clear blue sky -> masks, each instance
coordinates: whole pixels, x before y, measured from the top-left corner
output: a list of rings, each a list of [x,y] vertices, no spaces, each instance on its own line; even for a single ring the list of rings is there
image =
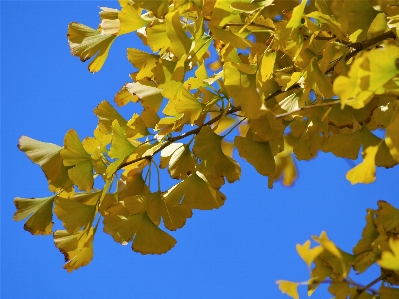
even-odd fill
[[[228,198],[225,204],[220,210],[206,211],[194,211],[194,215],[181,230],[172,233],[179,243],[168,253],[160,256],[142,255],[133,252],[130,246],[122,246],[100,230],[94,241],[94,260],[87,266],[69,274],[63,268],[63,256],[55,247],[51,236],[34,236],[23,230],[23,222],[12,222],[14,210],[13,197],[42,197],[50,195],[45,178],[38,166],[33,164],[17,148],[18,138],[22,135],[62,145],[64,134],[73,127],[81,137],[90,136],[98,121],[92,111],[104,98],[112,103],[115,94],[129,79],[128,74],[135,71],[126,58],[126,47],[141,47],[140,42],[134,35],[123,36],[117,39],[111,49],[109,57],[100,73],[92,74],[87,71],[87,64],[70,55],[66,35],[68,23],[74,21],[97,27],[99,20],[97,5],[118,8],[118,3],[109,1],[78,1],[62,2],[28,1],[22,2],[2,1],[1,6],[1,160],[2,164],[1,189],[1,298],[7,299],[66,298],[289,298],[279,292],[275,280],[305,281],[309,278],[306,266],[296,253],[295,245],[325,230],[333,241],[349,253],[360,237],[363,226],[366,208],[376,208],[377,200],[384,199],[397,206],[399,190],[399,168],[378,170],[375,184],[351,186],[344,176],[351,166],[346,160],[339,160],[330,155],[320,154],[314,161],[297,163],[299,170],[299,178],[292,188],[286,188],[277,182],[272,190],[267,189],[267,180],[235,155],[242,164],[242,179],[238,182],[221,188]],[[132,103],[120,110],[128,118],[136,108]],[[312,298],[329,298],[325,291],[317,290]],[[302,287],[299,292],[305,297],[307,287]],[[365,282],[377,277],[379,273],[375,272]]]

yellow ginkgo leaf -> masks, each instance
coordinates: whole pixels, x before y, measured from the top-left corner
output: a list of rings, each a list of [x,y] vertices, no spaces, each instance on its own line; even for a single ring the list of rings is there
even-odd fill
[[[391,122],[386,131],[386,143],[393,158],[398,162],[399,162],[399,113],[396,113],[396,116],[392,122]]]
[[[60,197],[57,197],[55,200],[54,212],[57,216],[63,223],[63,225],[68,232],[68,233],[73,234],[77,233],[82,226],[91,225],[94,218],[96,211],[96,205],[85,204],[75,200],[74,197],[68,199]],[[97,198],[99,198],[102,192],[96,192]]]
[[[134,152],[136,148],[125,136],[125,130],[120,126],[119,122],[115,119],[112,124],[113,135],[110,149],[108,154],[111,158],[118,159],[112,163],[108,166],[106,171],[108,178],[112,176],[118,168],[128,156]]]
[[[120,25],[118,33],[118,35],[120,35],[132,32],[145,26],[151,21],[143,19],[139,12],[135,9],[132,2],[128,2],[123,6],[121,11],[118,15],[118,20],[120,21]]]
[[[233,98],[235,106],[240,106],[243,112],[250,118],[254,119],[258,118],[263,114],[266,109],[263,103],[263,101],[257,90],[256,81],[256,74],[248,74],[239,70],[237,66],[230,62],[226,62],[224,65],[224,69],[223,74],[225,87],[231,98]]]
[[[389,246],[392,251],[392,252],[387,251],[383,251],[381,257],[382,258],[376,262],[383,268],[391,270],[399,271],[399,238],[390,238],[389,241]]]
[[[145,195],[138,195],[141,196],[146,196],[148,204],[147,209],[147,213],[150,218],[154,223],[154,224],[159,225],[162,218],[165,227],[170,230],[175,230],[184,226],[186,219],[191,217],[192,213],[191,209],[186,206],[182,205],[172,206],[166,204],[164,197],[162,197],[161,192],[158,192]],[[126,206],[128,201],[125,201]]]
[[[168,170],[172,178],[177,179],[184,179],[195,171],[196,161],[193,154],[190,150],[189,146],[183,145],[174,151],[169,161],[169,168]]]
[[[221,176],[225,176],[227,180],[231,183],[239,179],[240,175],[240,167],[233,159],[229,157],[224,154],[221,148],[221,142],[224,138],[214,133],[210,127],[206,126],[201,129],[200,133],[196,136],[194,145],[193,150],[194,154],[202,160],[202,163],[200,165],[200,170],[204,175],[210,174],[218,177]]]
[[[257,171],[261,174],[265,176],[270,176],[274,177],[275,171],[275,161],[274,156],[271,150],[269,142],[257,142],[250,139],[239,136],[235,136],[234,143],[237,148],[239,152],[240,156],[247,160],[250,164],[254,166]]]
[[[123,127],[127,124],[127,122],[108,102],[104,100],[93,110],[94,112],[97,116],[99,120],[99,129],[102,134],[106,134],[112,132],[112,121],[117,120],[120,126]]]
[[[206,180],[204,176],[200,173],[196,172],[187,177],[187,178],[178,184],[169,189],[163,196],[167,205],[176,206],[180,204],[188,207],[192,209],[208,210],[221,207],[223,205],[226,198],[223,193],[211,186]]]
[[[359,183],[369,184],[375,181],[376,177],[375,175],[376,173],[375,157],[379,147],[379,145],[375,146],[369,146],[365,151],[365,156],[363,162],[353,168],[347,172],[346,177],[351,183],[353,185]]]
[[[78,134],[73,130],[69,130],[66,134],[64,140],[64,149],[61,150],[61,155],[63,162],[65,166],[74,166],[68,170],[68,175],[72,181],[80,190],[84,190],[87,192],[91,192],[94,183],[93,172],[93,166],[91,161],[91,157],[86,151],[82,145],[79,138]]]
[[[170,47],[172,52],[177,58],[181,58],[184,55],[189,53],[191,46],[192,42],[183,29],[180,17],[178,10],[168,13],[165,18],[166,22],[166,32],[170,40]]]
[[[42,169],[48,181],[50,191],[55,192],[62,190],[66,195],[72,195],[74,191],[73,184],[68,175],[68,170],[71,167],[64,166],[60,153],[63,148],[55,144],[42,142],[23,135],[19,140],[18,148],[25,153],[32,162],[39,165]]]
[[[93,257],[93,243],[95,228],[90,227],[87,229],[79,232],[75,234],[71,234],[64,230],[58,230],[54,232],[54,241],[55,245],[64,255],[66,263],[64,264],[63,268],[70,272],[77,269],[90,263]]]
[[[108,214],[104,216],[104,231],[112,236],[116,242],[119,242],[125,245],[132,240],[132,249],[143,254],[161,254],[166,252],[172,248],[176,243],[176,240],[171,236],[159,228],[149,217],[146,211],[147,200],[147,196],[133,196],[125,199],[126,203],[126,208],[124,202],[116,202],[109,207],[106,211]]]
[[[279,285],[279,288],[283,294],[286,294],[292,298],[297,299],[299,299],[299,295],[297,289],[297,288],[299,285],[299,283],[287,281],[285,280],[279,280],[275,282]],[[304,2],[306,2],[305,0]]]
[[[21,198],[17,197],[14,199],[14,203],[17,209],[18,210],[14,213],[13,220],[20,221],[28,217],[30,217],[25,224],[24,229],[34,235],[47,235],[52,233],[52,228],[53,224],[52,219],[52,210],[53,202],[56,196],[41,198]]]
[[[310,248],[310,241],[308,240],[302,245],[298,244],[296,245],[296,249],[301,258],[305,261],[308,266],[309,269],[310,267],[310,266],[316,257],[324,250],[322,246],[317,246],[311,249]]]
[[[190,93],[186,88],[182,88],[181,90],[181,94],[177,96],[177,97],[173,102],[175,105],[175,109],[178,114],[182,114],[183,113],[189,117],[191,125],[192,124],[194,124],[195,120],[197,120],[202,112],[203,108],[203,106],[195,96]]]
[[[96,30],[92,28],[82,24],[73,22],[69,24],[67,38],[68,36],[68,42],[72,55],[80,57],[81,61],[85,61],[97,55],[89,64],[89,69],[91,73],[97,72],[101,69],[108,55],[109,49],[116,37],[116,35],[105,34],[101,34],[101,30]]]

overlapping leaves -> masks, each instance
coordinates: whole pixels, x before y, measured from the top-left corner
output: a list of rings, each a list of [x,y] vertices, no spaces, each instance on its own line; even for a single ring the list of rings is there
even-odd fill
[[[143,111],[126,119],[105,100],[94,109],[98,124],[92,136],[81,140],[75,130],[66,132],[63,147],[22,136],[18,146],[31,160],[42,168],[53,196],[40,198],[15,198],[15,220],[28,219],[24,228],[33,234],[52,234],[52,211],[60,219],[65,229],[54,231],[55,246],[64,254],[66,261],[64,268],[71,271],[88,264],[93,256],[93,242],[99,222],[103,218],[104,231],[123,244],[132,242],[133,251],[155,254],[166,253],[177,241],[165,231],[181,228],[192,215],[192,209],[208,210],[220,208],[227,198],[219,190],[226,180],[231,184],[241,177],[241,168],[235,157],[237,152],[261,174],[269,177],[269,188],[279,178],[288,187],[298,178],[294,159],[307,160],[315,158],[320,151],[333,153],[336,157],[356,159],[361,152],[363,161],[348,172],[346,176],[350,183],[372,183],[376,178],[376,167],[392,167],[399,163],[399,104],[397,98],[399,92],[398,49],[391,27],[396,28],[397,11],[390,5],[373,6],[366,0],[356,2],[347,0],[338,5],[336,1],[224,1],[120,1],[121,9],[101,8],[99,28],[95,29],[79,23],[70,23],[67,36],[71,53],[84,61],[91,59],[89,70],[94,73],[101,69],[116,38],[120,35],[135,32],[150,52],[134,48],[127,49],[127,59],[136,70],[115,96],[116,106],[124,106],[132,102],[140,104]],[[394,261],[398,255],[396,238],[383,238],[394,229],[397,235],[397,211],[380,201],[378,211],[368,211],[366,228],[352,255],[341,251],[324,233],[312,239],[320,244],[310,249],[310,241],[297,246],[297,251],[309,268],[314,264],[309,285],[311,294],[323,278],[346,279],[350,269],[363,272],[376,261],[385,269],[397,271]],[[159,171],[154,159],[160,152],[160,168],[167,168],[170,176],[179,181],[164,192],[151,188],[151,175]],[[333,282],[328,290],[338,298],[345,298],[357,291],[345,281]],[[280,289],[294,298],[298,298],[297,287],[303,283],[279,281]],[[386,130],[382,139],[372,132],[379,128]],[[284,17],[276,22],[276,14]],[[144,169],[149,173],[143,179]]]

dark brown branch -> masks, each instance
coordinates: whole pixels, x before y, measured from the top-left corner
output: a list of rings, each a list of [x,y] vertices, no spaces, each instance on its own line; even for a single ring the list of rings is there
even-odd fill
[[[391,38],[395,39],[396,37],[395,33],[393,31],[389,31],[382,34],[371,39],[360,42],[350,44],[347,46],[356,49],[352,51],[349,54],[345,55],[334,61],[334,64],[325,72],[326,74],[334,70],[334,66],[335,67],[337,62],[339,61],[344,57],[345,57],[345,61],[347,61],[351,58],[358,54],[358,53],[387,39]]]
[[[184,133],[178,136],[171,138],[166,142],[151,155],[140,157],[131,161],[123,163],[119,166],[117,170],[139,161],[147,159],[152,159],[153,156],[171,144],[179,140],[195,134],[199,133],[202,127],[211,125],[212,124],[216,122],[221,118],[223,114],[219,114],[219,115],[198,127],[197,128],[190,131]],[[240,107],[234,107],[228,111],[226,115],[228,115],[242,110],[241,109]]]
[[[371,282],[357,291],[357,295],[353,298],[355,299],[357,298],[363,293],[369,289],[375,284],[380,281],[384,280],[384,279],[389,276],[394,272],[392,271],[388,271],[386,272]]]

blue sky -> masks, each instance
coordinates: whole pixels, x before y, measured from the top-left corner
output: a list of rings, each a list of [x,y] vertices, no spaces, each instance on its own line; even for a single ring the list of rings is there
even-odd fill
[[[279,279],[304,281],[309,278],[306,266],[296,253],[295,246],[324,230],[337,245],[349,252],[361,236],[366,208],[376,208],[377,200],[384,199],[398,207],[399,169],[378,169],[375,184],[351,186],[344,176],[353,165],[342,159],[337,159],[331,155],[321,154],[313,161],[297,163],[300,176],[292,188],[286,188],[277,182],[272,190],[267,189],[267,180],[235,154],[242,167],[242,178],[238,183],[224,185],[221,190],[228,197],[225,205],[217,211],[194,211],[194,215],[182,229],[171,233],[179,241],[173,250],[161,256],[141,255],[132,251],[130,246],[122,246],[100,230],[94,241],[94,260],[87,266],[69,274],[63,268],[63,256],[55,247],[51,236],[34,236],[23,230],[23,222],[12,222],[14,210],[13,197],[42,197],[50,195],[45,178],[38,166],[33,164],[17,148],[18,137],[25,135],[43,141],[62,145],[65,132],[72,128],[76,130],[81,138],[91,135],[98,122],[92,110],[104,99],[112,103],[115,94],[129,79],[128,74],[135,71],[126,58],[126,47],[142,47],[135,35],[122,36],[115,41],[103,69],[94,75],[87,70],[87,64],[70,54],[66,36],[68,23],[73,21],[96,27],[99,21],[98,6],[118,7],[118,3],[109,1],[25,1],[2,1],[1,6],[1,142],[2,146],[1,207],[1,298],[13,298],[130,298],[290,298],[281,294],[274,282]],[[132,103],[119,110],[127,118],[138,109]],[[366,280],[352,276],[358,282],[368,282],[380,275],[375,270]],[[324,290],[314,292],[313,298],[328,298]],[[306,287],[301,287],[299,292],[306,295]]]

